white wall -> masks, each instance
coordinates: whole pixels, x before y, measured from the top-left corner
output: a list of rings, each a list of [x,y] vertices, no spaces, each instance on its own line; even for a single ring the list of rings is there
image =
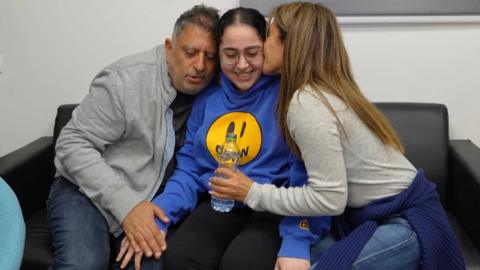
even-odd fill
[[[347,26],[343,28],[346,42],[351,58],[356,79],[369,99],[373,101],[401,101],[442,103],[447,105],[449,112],[450,138],[470,139],[480,147],[480,23],[475,24],[445,24],[415,25]]]
[[[174,21],[179,14],[199,2],[214,6],[223,11],[238,5],[238,0],[182,1],[148,0],[139,1],[121,0],[88,0],[76,1],[46,0],[42,1],[24,0],[0,0],[0,53],[3,57],[5,69],[0,76],[0,156],[5,154],[39,137],[52,134],[56,107],[63,103],[79,103],[87,92],[91,80],[100,69],[121,57],[153,47],[170,35]],[[450,133],[452,138],[469,138],[480,146],[479,99],[480,81],[477,74],[480,69],[480,24],[464,24],[420,25],[344,25],[344,34],[356,77],[367,96],[374,101],[410,101],[446,103],[449,109],[450,117]]]
[[[96,73],[109,64],[124,56],[151,48],[163,42],[171,34],[175,20],[184,11],[199,3],[215,6],[222,12],[238,5],[238,0],[204,0],[200,1],[190,0],[175,1],[169,0],[73,0],[69,1],[55,0],[0,0],[0,54],[3,55],[5,70],[0,76],[0,156],[5,154],[39,137],[52,134],[54,119],[58,105],[66,103],[79,103],[88,91],[89,85]]]

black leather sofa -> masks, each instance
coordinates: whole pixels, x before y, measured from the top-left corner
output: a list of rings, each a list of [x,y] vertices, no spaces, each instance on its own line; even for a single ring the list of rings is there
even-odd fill
[[[469,140],[449,140],[448,129],[448,115],[447,108],[440,104],[414,103],[377,103],[376,105],[384,112],[398,132],[406,149],[407,158],[418,168],[424,168],[428,178],[436,183],[443,204],[447,209],[450,221],[460,241],[468,269],[480,269],[480,149]],[[52,255],[46,218],[45,203],[55,170],[53,165],[54,143],[61,129],[71,117],[72,111],[76,104],[59,106],[55,120],[54,133],[52,137],[42,137],[23,147],[0,158],[0,176],[4,178],[16,193],[19,199],[27,225],[27,234],[22,269],[46,269],[52,259]]]

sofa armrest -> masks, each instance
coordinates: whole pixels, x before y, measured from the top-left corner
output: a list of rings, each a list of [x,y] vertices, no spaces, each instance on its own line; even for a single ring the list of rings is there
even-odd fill
[[[0,158],[0,175],[10,186],[16,194],[19,200],[25,220],[44,206],[48,195],[49,189],[53,176],[52,164],[53,158],[53,137],[42,137],[25,146],[14,151]]]
[[[451,191],[448,200],[450,209],[463,226],[477,248],[480,248],[480,232],[478,229],[480,225],[480,148],[469,140],[450,140],[450,164],[449,187]]]

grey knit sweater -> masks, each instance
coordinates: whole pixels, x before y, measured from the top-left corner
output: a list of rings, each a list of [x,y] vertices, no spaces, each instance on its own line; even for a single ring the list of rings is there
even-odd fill
[[[57,175],[61,175],[77,185],[84,194],[91,199],[107,220],[111,232],[115,232],[131,209],[143,200],[149,200],[160,184],[162,170],[165,166],[164,157],[167,135],[167,110],[176,96],[176,91],[171,84],[167,69],[163,46],[159,46],[148,51],[127,57],[105,68],[94,78],[87,96],[74,111],[71,119],[61,132],[57,142],[55,162]],[[174,153],[172,144],[168,152]]]
[[[290,104],[287,119],[290,133],[300,149],[308,174],[308,185],[302,187],[288,188],[277,188],[272,185],[253,184],[246,198],[245,203],[252,208],[258,211],[269,211],[283,215],[337,215],[342,213],[347,205],[351,207],[362,207],[373,200],[397,194],[407,188],[414,178],[417,172],[413,166],[402,154],[391,147],[383,144],[378,137],[374,135],[352,110],[348,109],[344,103],[335,96],[324,92],[327,99],[334,109],[345,129],[345,134],[334,116],[320,99],[312,91],[310,87],[306,87],[303,91],[297,91]]]

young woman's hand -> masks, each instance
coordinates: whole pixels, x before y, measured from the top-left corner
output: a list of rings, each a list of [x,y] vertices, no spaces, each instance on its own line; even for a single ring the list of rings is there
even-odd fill
[[[135,253],[134,249],[130,243],[127,237],[124,237],[121,243],[120,251],[119,252],[116,258],[116,262],[119,263],[121,262],[120,267],[120,269],[125,269],[128,264],[134,255],[134,262],[135,270],[139,270],[141,265],[141,259],[143,255],[142,251]]]
[[[135,250],[131,244],[130,243],[127,237],[124,237],[121,243],[121,246],[118,254],[115,260],[118,264],[121,260],[120,269],[125,269],[130,261],[131,261],[132,257],[134,257],[134,264],[135,270],[140,270],[141,268],[141,261],[143,256],[143,252],[140,250],[139,252],[135,252]],[[166,233],[161,230],[160,231],[161,235],[165,240],[165,234]],[[160,258],[155,258],[158,259]]]
[[[275,266],[274,270],[307,270],[309,269],[311,265],[309,260],[302,259],[298,258],[282,257],[278,257]]]
[[[210,185],[212,189],[210,192],[211,195],[217,198],[224,199],[232,199],[240,202],[244,201],[253,183],[253,181],[245,175],[239,170],[234,171],[230,169],[221,167],[215,171],[215,175],[220,175],[224,177],[214,176],[210,178]]]

